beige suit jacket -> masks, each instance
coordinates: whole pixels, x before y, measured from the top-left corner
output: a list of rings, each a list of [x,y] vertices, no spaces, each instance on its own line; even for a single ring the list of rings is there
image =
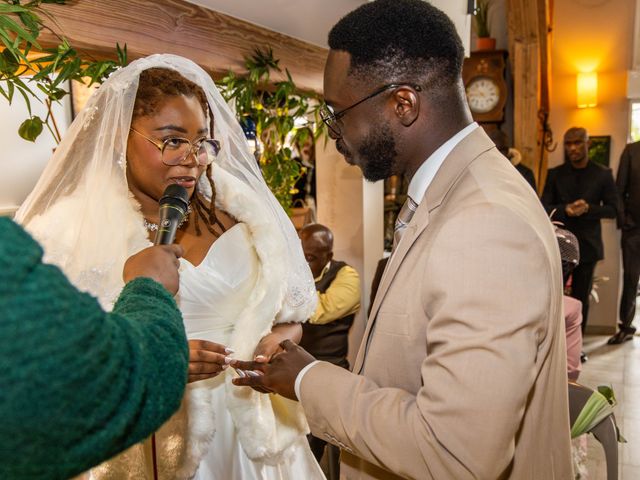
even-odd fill
[[[500,155],[480,127],[463,139],[445,160],[426,193],[384,273],[354,368],[355,374],[321,361],[302,377],[300,398],[313,434],[341,446],[343,479],[498,479],[565,480],[572,479],[562,293],[561,262],[552,226],[533,190],[505,158]]]

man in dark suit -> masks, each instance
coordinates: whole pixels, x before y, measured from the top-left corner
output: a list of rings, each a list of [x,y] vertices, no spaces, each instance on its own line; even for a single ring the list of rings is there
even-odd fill
[[[521,163],[521,155],[517,150],[510,148],[507,135],[503,131],[496,129],[488,133],[489,138],[493,141],[500,153],[510,161],[510,162],[523,177],[531,186],[537,193],[536,179],[532,170]]]
[[[598,261],[604,258],[604,252],[600,220],[604,218],[615,218],[617,211],[617,193],[611,170],[588,160],[589,138],[586,129],[579,127],[571,127],[564,136],[565,163],[549,170],[541,201],[549,213],[554,212],[552,219],[559,221],[578,238],[580,250],[581,261],[573,273],[571,296],[581,301],[583,318],[582,329],[584,333],[588,318],[589,300],[595,267]]]
[[[617,175],[616,182],[621,201],[617,224],[622,231],[621,241],[623,265],[623,287],[619,315],[619,331],[609,339],[608,344],[619,344],[632,339],[636,329],[631,325],[635,316],[638,285],[640,274],[640,142],[636,142],[627,145],[622,153]]]

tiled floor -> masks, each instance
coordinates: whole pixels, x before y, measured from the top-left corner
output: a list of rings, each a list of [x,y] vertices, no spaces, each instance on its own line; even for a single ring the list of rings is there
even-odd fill
[[[587,336],[584,340],[584,349],[590,359],[585,363],[578,382],[592,388],[605,384],[613,386],[618,403],[615,409],[615,415],[623,436],[627,439],[628,443],[619,445],[619,480],[640,480],[640,336],[635,336],[633,340],[617,346],[610,346],[606,344],[608,336]],[[604,457],[600,445],[593,437],[589,436],[588,462],[589,480],[606,480]]]

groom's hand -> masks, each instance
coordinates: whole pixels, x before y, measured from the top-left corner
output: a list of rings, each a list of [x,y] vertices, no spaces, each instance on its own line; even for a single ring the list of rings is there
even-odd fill
[[[269,363],[233,360],[230,365],[239,370],[250,372],[259,372],[255,376],[250,374],[246,376],[233,379],[234,385],[252,387],[257,389],[279,394],[293,400],[297,400],[294,387],[297,376],[304,367],[314,361],[314,357],[290,340],[284,340],[280,345],[285,351],[274,356]]]

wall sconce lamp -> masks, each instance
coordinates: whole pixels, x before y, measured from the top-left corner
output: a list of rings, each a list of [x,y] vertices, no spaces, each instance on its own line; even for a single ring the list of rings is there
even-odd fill
[[[598,79],[597,72],[590,72],[586,73],[582,72],[577,74],[577,104],[578,108],[585,108],[594,107],[597,105],[597,101]]]

